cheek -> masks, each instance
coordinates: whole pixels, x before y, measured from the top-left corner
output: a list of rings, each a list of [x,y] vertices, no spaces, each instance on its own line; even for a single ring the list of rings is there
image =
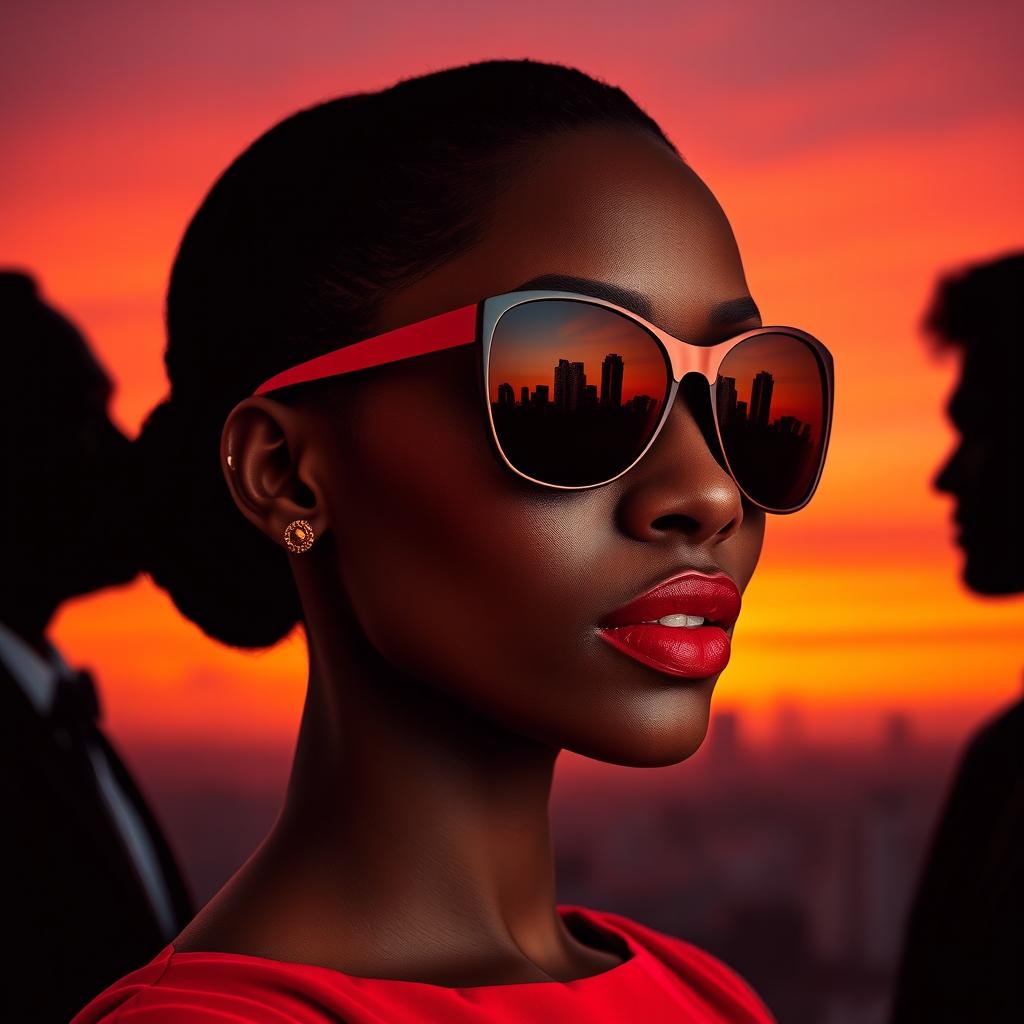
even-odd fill
[[[732,542],[727,568],[732,572],[741,591],[746,587],[752,577],[758,563],[763,546],[766,521],[766,513],[751,506],[745,500],[743,506],[744,518],[739,530]]]
[[[567,514],[559,496],[550,497],[509,472],[492,452],[483,422],[471,408],[461,408],[430,397],[443,393],[437,389],[398,388],[362,396],[351,420],[356,425],[338,433],[338,449],[332,455],[329,497],[341,579],[360,627],[385,661],[434,685],[497,704],[516,699],[523,687],[509,685],[509,677],[535,673],[538,665],[568,671],[574,646],[565,642],[579,626],[569,623],[574,609],[579,616],[579,565],[590,559],[583,547],[596,540],[579,518]]]
[[[443,692],[507,729],[601,759],[624,763],[674,763],[693,751],[703,736],[711,689],[669,686],[627,659],[616,657],[596,635],[597,620],[623,599],[621,576],[640,558],[653,568],[665,555],[641,550],[616,527],[617,487],[567,494],[539,489],[511,473],[493,453],[486,431],[473,409],[443,402],[438,388],[364,396],[352,410],[352,427],[337,431],[328,490],[340,580],[360,629],[384,661],[424,686]],[[720,564],[744,587],[754,570],[761,548],[765,515],[748,508],[739,531],[719,547]]]
[[[962,439],[951,463],[949,474],[960,499],[972,505],[990,505],[1009,497],[1015,483],[1008,471],[1018,461],[1007,447],[996,439]]]

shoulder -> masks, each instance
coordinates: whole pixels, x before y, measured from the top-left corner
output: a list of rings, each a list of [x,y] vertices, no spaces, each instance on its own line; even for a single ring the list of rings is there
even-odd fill
[[[1024,759],[1024,697],[994,715],[981,726],[968,744],[964,760],[975,761],[996,759],[1014,763],[1018,769]]]
[[[342,1024],[347,1018],[336,1012],[341,1008],[315,975],[319,968],[230,954],[176,953],[170,944],[148,964],[126,975],[98,995],[73,1018],[70,1024],[222,1024],[226,1021],[248,1024]]]
[[[734,970],[710,953],[687,941],[660,931],[621,914],[579,907],[598,923],[627,936],[652,955],[690,988],[712,1010],[720,1014],[722,1019],[744,1024],[774,1024],[775,1017],[749,984]]]
[[[946,814],[952,808],[956,813],[985,819],[989,815],[991,805],[1001,803],[1012,789],[1024,780],[1024,700],[1020,700],[998,712],[980,726],[966,743],[960,755],[951,784]]]

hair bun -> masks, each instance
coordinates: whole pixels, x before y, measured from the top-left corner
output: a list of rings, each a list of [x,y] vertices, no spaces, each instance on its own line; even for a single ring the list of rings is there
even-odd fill
[[[140,512],[142,520],[140,562],[142,569],[170,595],[179,611],[216,640],[239,647],[256,648],[270,646],[288,634],[300,617],[301,608],[285,553],[243,516],[234,503],[219,465],[219,446],[222,418],[208,408],[200,411],[171,396],[151,409],[136,439]],[[274,593],[275,600],[267,601],[267,593]]]

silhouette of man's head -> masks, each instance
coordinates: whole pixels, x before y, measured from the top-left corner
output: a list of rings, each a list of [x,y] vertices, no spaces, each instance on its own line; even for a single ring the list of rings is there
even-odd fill
[[[974,591],[984,594],[1024,593],[1024,518],[1020,509],[1024,495],[1024,416],[1019,392],[1024,378],[1024,340],[1019,313],[1020,296],[1024,293],[1024,251],[971,266],[941,280],[923,325],[940,347],[957,349],[961,357],[961,375],[946,410],[959,435],[957,446],[936,477],[935,486],[956,499],[955,520],[959,527],[958,542],[965,555],[964,580]]]
[[[0,271],[0,327],[3,331],[6,392],[0,410],[2,473],[5,481],[3,578],[0,619],[30,631],[42,631],[58,605],[66,598],[132,579],[136,575],[138,554],[132,500],[136,488],[131,474],[132,450],[130,442],[112,422],[106,412],[112,384],[76,328],[40,298],[34,279],[24,273]]]

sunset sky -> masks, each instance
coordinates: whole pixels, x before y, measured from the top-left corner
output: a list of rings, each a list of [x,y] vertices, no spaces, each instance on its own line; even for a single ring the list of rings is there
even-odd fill
[[[525,303],[505,313],[496,326],[490,354],[489,371],[490,394],[493,401],[498,401],[497,387],[504,381],[512,385],[516,402],[520,401],[522,386],[532,390],[539,384],[549,388],[549,402],[555,402],[555,364],[562,360],[583,363],[587,385],[596,385],[598,398],[602,397],[602,366],[607,355],[614,353],[623,360],[620,400],[625,403],[638,394],[648,395],[660,403],[667,385],[667,368],[663,357],[653,340],[639,326],[601,307],[566,301],[550,301],[542,303]]]
[[[36,273],[46,297],[81,327],[116,383],[111,414],[130,436],[166,391],[161,310],[171,262],[184,227],[216,176],[255,137],[298,107],[352,91],[376,90],[415,74],[491,57],[529,57],[571,64],[623,88],[656,120],[715,194],[734,227],[751,292],[768,324],[793,324],[824,340],[836,357],[837,397],[830,462],[812,506],[793,517],[770,517],[762,564],[746,593],[731,664],[718,682],[714,708],[740,708],[754,734],[768,735],[781,707],[798,707],[809,733],[838,739],[875,735],[884,710],[909,710],[923,731],[960,736],[1021,690],[1024,600],[979,600],[962,589],[947,500],[931,491],[931,478],[953,441],[942,412],[956,366],[931,356],[917,326],[939,274],[1019,248],[1024,240],[1024,85],[1019,57],[1024,8],[1007,3],[755,2],[522,3],[481,13],[459,3],[10,3],[0,12],[0,263]],[[52,625],[52,637],[72,663],[90,666],[101,683],[107,724],[128,750],[194,736],[212,744],[291,744],[305,684],[305,646],[300,632],[267,653],[241,653],[210,641],[147,579],[65,604]]]

